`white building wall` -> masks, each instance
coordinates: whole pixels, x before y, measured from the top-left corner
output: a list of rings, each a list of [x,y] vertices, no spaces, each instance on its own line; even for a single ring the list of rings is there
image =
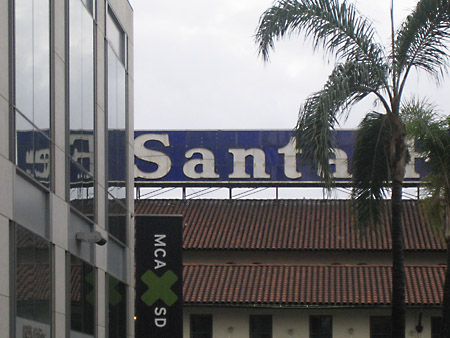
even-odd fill
[[[333,326],[333,338],[370,338],[370,316],[390,316],[390,309],[274,309],[202,307],[184,307],[183,338],[190,338],[190,314],[213,314],[213,338],[249,338],[249,315],[272,315],[273,338],[309,338],[309,315],[323,315],[332,316]],[[437,317],[441,315],[440,310],[426,309],[408,309],[406,320],[406,337],[415,338],[431,338],[431,317]],[[419,313],[422,313],[422,321],[423,331],[420,335],[415,328],[419,321]]]

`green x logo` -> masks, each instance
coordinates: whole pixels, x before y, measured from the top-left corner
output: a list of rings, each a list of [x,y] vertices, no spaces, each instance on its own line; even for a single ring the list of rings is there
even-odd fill
[[[160,298],[167,306],[171,306],[178,300],[178,296],[171,290],[172,285],[178,280],[177,276],[172,270],[166,271],[160,278],[154,273],[150,270],[142,275],[141,280],[148,286],[148,290],[141,296],[142,301],[148,306],[152,306]]]

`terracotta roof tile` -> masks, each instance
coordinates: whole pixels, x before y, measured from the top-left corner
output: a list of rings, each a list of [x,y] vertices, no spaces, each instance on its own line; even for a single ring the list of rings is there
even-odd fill
[[[183,273],[184,285],[183,289],[185,305],[272,306],[385,306],[390,305],[391,289],[391,266],[321,265],[209,265],[185,264]],[[445,266],[406,266],[406,305],[411,306],[440,306],[445,273]]]
[[[210,200],[206,199],[192,200],[135,200],[135,214],[180,214],[184,216],[184,249],[215,249],[260,250],[390,250],[391,244],[389,211],[384,218],[384,224],[379,229],[378,234],[370,233],[363,238],[353,224],[350,201],[346,200]],[[405,250],[435,250],[444,251],[445,247],[442,241],[438,239],[421,212],[417,201],[408,200],[403,202],[403,213]]]

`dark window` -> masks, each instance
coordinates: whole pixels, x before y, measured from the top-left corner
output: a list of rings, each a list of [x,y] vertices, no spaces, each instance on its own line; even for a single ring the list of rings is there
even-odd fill
[[[193,338],[212,338],[212,315],[191,315],[190,318],[190,337]]]
[[[74,256],[71,256],[71,269],[70,282],[71,304],[71,330],[93,335],[94,333],[94,320],[95,288],[94,267]]]
[[[250,338],[272,338],[272,316],[270,315],[251,315],[250,318]]]
[[[441,330],[442,318],[440,317],[432,317],[431,320],[431,338],[440,338],[441,336]]]
[[[310,330],[310,338],[331,338],[332,336],[332,316],[310,316],[309,324]]]
[[[126,284],[113,277],[108,275],[108,290],[109,334],[109,338],[119,338],[127,336],[126,332],[127,324],[127,301]]]
[[[371,317],[370,318],[370,326],[371,338],[389,338],[391,337],[392,325],[392,321],[390,316],[373,316]]]
[[[24,318],[29,319],[43,323],[50,324],[51,312],[50,301],[51,297],[50,254],[50,246],[48,242],[24,228],[17,226],[16,239],[17,256],[16,275],[16,284],[17,316]]]

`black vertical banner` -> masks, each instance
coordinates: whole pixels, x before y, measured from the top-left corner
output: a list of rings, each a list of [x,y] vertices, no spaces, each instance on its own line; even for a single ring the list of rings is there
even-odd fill
[[[136,311],[135,332],[136,338],[182,338],[183,326],[182,307],[183,303],[182,290],[182,226],[183,220],[181,216],[156,216],[136,215],[135,238],[136,288]]]

